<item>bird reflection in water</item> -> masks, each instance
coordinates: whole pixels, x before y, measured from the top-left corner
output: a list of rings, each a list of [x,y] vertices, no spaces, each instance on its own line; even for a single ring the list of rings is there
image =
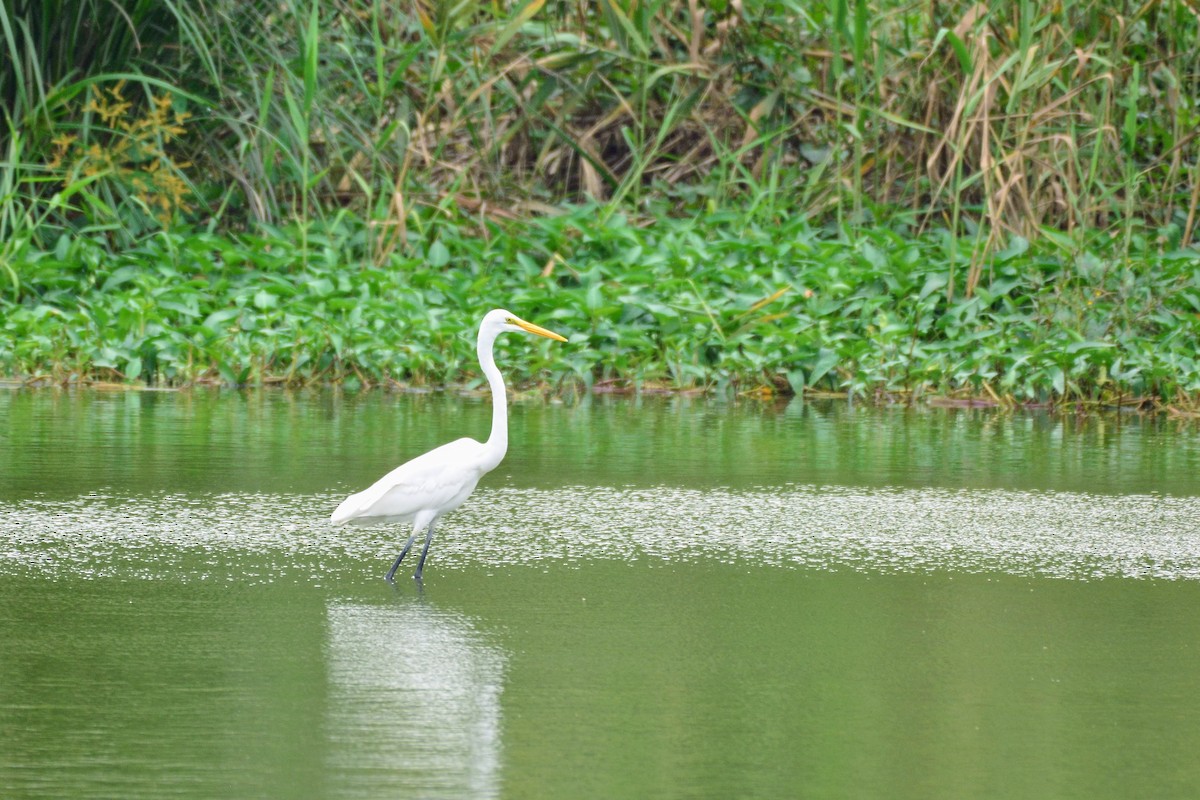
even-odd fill
[[[505,661],[504,651],[487,641],[466,618],[415,598],[398,606],[335,604],[328,608],[330,696],[328,719],[332,781],[338,796],[375,798],[389,796],[490,798],[500,796],[501,709],[500,698]]]

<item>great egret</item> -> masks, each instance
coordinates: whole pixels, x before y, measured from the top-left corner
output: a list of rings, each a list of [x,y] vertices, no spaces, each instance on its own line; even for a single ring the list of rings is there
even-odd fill
[[[477,346],[478,360],[491,390],[493,411],[491,433],[484,444],[470,438],[462,438],[439,447],[413,459],[391,471],[366,490],[352,495],[341,502],[331,516],[332,523],[370,524],[412,521],[413,529],[407,543],[385,577],[390,583],[421,529],[426,531],[424,547],[414,577],[419,582],[437,522],[443,514],[459,507],[471,494],[482,476],[496,467],[504,457],[508,442],[506,386],[494,359],[493,344],[503,331],[526,332],[565,342],[565,337],[523,320],[507,310],[497,309],[485,314],[479,328]]]

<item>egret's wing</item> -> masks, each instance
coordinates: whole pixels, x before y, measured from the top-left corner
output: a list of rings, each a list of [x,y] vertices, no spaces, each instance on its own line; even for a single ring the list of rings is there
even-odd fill
[[[481,444],[469,438],[463,438],[434,449],[394,469],[366,490],[350,496],[339,505],[330,518],[336,524],[354,521],[364,522],[410,520],[423,510],[448,510],[457,506],[474,487],[482,474],[479,465]]]

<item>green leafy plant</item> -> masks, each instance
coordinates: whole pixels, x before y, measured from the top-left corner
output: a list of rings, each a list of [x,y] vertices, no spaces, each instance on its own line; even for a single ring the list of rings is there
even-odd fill
[[[413,385],[477,384],[472,331],[482,313],[501,303],[571,335],[571,346],[551,351],[522,340],[508,345],[527,349],[510,374],[520,385],[541,384],[555,391],[679,391],[839,394],[873,402],[910,402],[920,399],[1019,404],[1149,405],[1192,407],[1200,390],[1200,363],[1193,350],[1200,331],[1200,258],[1186,251],[1156,251],[1150,241],[1136,258],[1125,259],[1118,240],[1079,251],[1073,242],[1012,247],[991,262],[973,296],[947,299],[945,287],[966,243],[944,235],[909,238],[883,228],[830,239],[798,219],[785,226],[760,224],[753,217],[705,216],[641,227],[618,215],[597,224],[597,206],[585,206],[532,223],[490,227],[488,239],[441,228],[442,268],[430,268],[430,251],[392,252],[383,268],[372,266],[372,237],[367,222],[345,213],[327,225],[310,225],[305,242],[294,228],[272,228],[232,238],[210,233],[160,233],[113,257],[92,239],[63,237],[52,251],[26,246],[12,255],[25,281],[22,299],[0,301],[0,370],[36,382],[103,380],[154,383]]]

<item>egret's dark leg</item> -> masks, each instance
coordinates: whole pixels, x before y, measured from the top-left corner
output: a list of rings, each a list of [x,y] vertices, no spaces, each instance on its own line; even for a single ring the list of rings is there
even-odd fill
[[[435,523],[431,522],[428,528],[424,545],[417,569],[413,576],[417,581],[421,581],[422,577],[423,568],[430,546],[432,538],[434,533]]]
[[[416,535],[416,530],[410,536],[405,546],[387,574],[385,580],[392,583],[395,574],[401,563],[410,550],[414,542]]]

